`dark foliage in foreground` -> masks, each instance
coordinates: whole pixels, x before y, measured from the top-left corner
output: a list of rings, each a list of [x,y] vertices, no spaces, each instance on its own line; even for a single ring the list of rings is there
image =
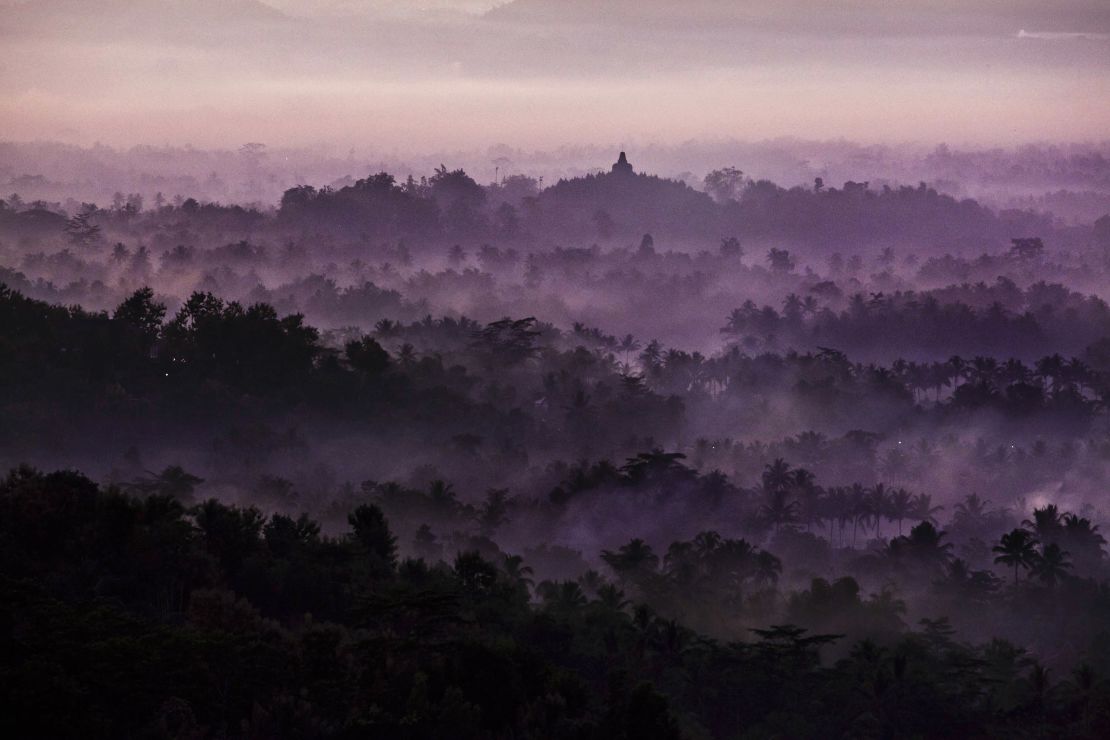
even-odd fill
[[[930,622],[887,648],[861,641],[833,665],[821,663],[820,650],[838,639],[786,625],[756,631],[749,643],[712,641],[607,591],[591,601],[569,583],[546,595],[542,607],[531,603],[527,570],[515,559],[494,563],[473,552],[460,552],[450,565],[396,559],[395,543],[381,510],[366,504],[350,513],[348,535],[326,538],[308,517],[271,516],[209,500],[188,510],[170,497],[133,498],[67,471],[48,475],[21,468],[0,484],[0,561],[3,730],[11,737],[497,737],[562,738],[781,737],[1043,737],[1100,737],[1110,731],[1110,687],[1087,668],[1056,678],[1006,642],[972,646],[956,642],[944,621]]]

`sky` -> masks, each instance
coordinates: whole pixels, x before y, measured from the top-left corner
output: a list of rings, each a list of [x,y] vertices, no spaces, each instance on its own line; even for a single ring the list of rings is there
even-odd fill
[[[227,147],[254,140],[274,146],[317,145],[403,151],[507,145],[540,149],[579,144],[679,143],[690,140],[797,138],[1003,146],[1035,141],[1095,141],[1110,137],[1110,3],[1100,0],[782,0],[772,3],[749,0],[515,0],[142,0],[0,0],[0,138],[117,145],[161,144]]]

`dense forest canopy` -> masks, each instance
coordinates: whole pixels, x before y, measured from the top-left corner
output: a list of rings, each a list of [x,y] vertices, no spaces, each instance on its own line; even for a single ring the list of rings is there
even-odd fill
[[[0,738],[130,740],[1021,740],[1110,738],[1110,2],[1099,0],[0,0]]]
[[[598,171],[547,181],[509,172],[484,185],[464,169],[439,164],[420,177],[378,171],[330,184],[296,184],[270,206],[166,192],[119,192],[109,202],[45,200],[13,193],[0,202],[0,467],[0,545],[3,726],[12,736],[681,738],[730,737],[1101,737],[1110,732],[1110,569],[1106,556],[1110,470],[1110,215],[1076,219],[953,195],[928,184],[814,181],[787,187],[721,165],[696,182],[642,173],[632,152]]]

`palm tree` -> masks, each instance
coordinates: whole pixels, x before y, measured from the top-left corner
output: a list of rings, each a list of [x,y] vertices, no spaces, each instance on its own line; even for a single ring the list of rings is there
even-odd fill
[[[780,559],[768,552],[761,550],[755,557],[755,565],[754,578],[757,583],[772,584],[776,582],[782,570],[782,565]]]
[[[628,458],[620,470],[625,475],[633,482],[675,476],[685,477],[693,473],[681,461],[687,458],[683,453],[668,453],[659,448],[656,448],[646,453],[640,453],[634,457]]]
[[[994,562],[1014,567],[1014,581],[1016,585],[1019,568],[1029,569],[1036,563],[1037,557],[1036,547],[1037,541],[1028,530],[1017,528],[1001,537],[1000,544],[992,548],[993,552],[997,553]]]
[[[820,490],[815,484],[816,477],[810,470],[799,468],[794,471],[794,478],[793,485],[797,493],[799,510],[799,516],[804,522],[808,531],[819,515]]]
[[[786,489],[794,482],[793,472],[787,462],[781,458],[776,458],[772,463],[767,465],[762,475],[762,483],[765,489],[771,490]]]
[[[897,562],[901,562],[915,569],[933,574],[941,573],[951,557],[952,544],[943,542],[946,532],[938,530],[930,521],[923,521],[912,528],[909,536],[894,538],[888,547],[888,554]]]
[[[902,536],[902,521],[912,513],[912,497],[910,493],[904,489],[898,488],[892,492],[887,501],[889,517],[895,520],[898,525],[898,535]]]
[[[1064,369],[1064,375],[1067,382],[1080,386],[1088,388],[1092,387],[1092,380],[1096,380],[1098,376],[1089,366],[1080,359],[1074,357],[1069,360]]]
[[[695,555],[702,560],[706,559],[720,548],[723,542],[721,535],[714,531],[703,531],[696,535],[693,540],[693,547]]]
[[[602,552],[602,558],[621,579],[635,579],[640,575],[655,572],[659,563],[659,559],[650,546],[643,539],[635,538],[615,552],[607,550]]]
[[[534,572],[532,568],[523,564],[523,558],[519,555],[505,555],[503,560],[502,567],[510,581],[514,583],[519,590],[528,595],[530,588],[533,584],[532,576]]]
[[[376,323],[374,327],[374,332],[378,337],[387,338],[396,335],[402,328],[398,322],[385,318],[383,318]]]
[[[1098,532],[1099,527],[1086,518],[1073,514],[1066,514],[1063,519],[1064,524],[1062,538],[1075,558],[1077,565],[1081,568],[1095,568],[1104,557],[1103,547],[1106,543],[1106,539]]]
[[[618,346],[618,350],[623,353],[624,359],[624,364],[626,368],[630,368],[629,355],[634,352],[638,351],[642,346],[640,342],[636,340],[632,334],[627,334],[620,342]]]
[[[929,367],[928,376],[930,385],[935,389],[935,402],[939,403],[942,388],[952,384],[952,377],[949,366],[944,363],[934,363]]]
[[[1043,542],[1047,542],[1055,540],[1061,532],[1063,527],[1063,521],[1058,507],[1054,504],[1049,504],[1043,507],[1034,509],[1032,519],[1023,520],[1022,526],[1030,528],[1035,535]]]
[[[777,530],[783,525],[796,522],[798,518],[799,502],[789,499],[787,491],[782,489],[772,489],[767,492],[768,499],[761,507],[761,512],[765,520]]]
[[[861,521],[865,522],[870,518],[871,512],[871,503],[866,489],[860,483],[855,483],[848,489],[848,497],[853,527],[852,547],[855,548],[856,544],[856,538],[858,526]]]
[[[948,378],[957,385],[960,379],[966,379],[967,366],[967,362],[957,355],[952,357],[947,361],[946,366]]]
[[[560,583],[554,594],[554,598],[548,598],[549,605],[560,611],[571,612],[587,604],[588,600],[586,596],[577,582],[568,580]]]
[[[889,518],[890,510],[890,497],[884,484],[878,483],[871,489],[870,496],[870,503],[873,520],[875,523],[876,536],[881,538],[881,521],[883,517]]]
[[[942,593],[946,593],[957,599],[964,605],[975,603],[985,603],[996,590],[998,579],[991,571],[974,571],[964,559],[956,558],[949,563],[945,577],[934,584]]]
[[[1065,360],[1059,353],[1039,359],[1035,364],[1035,376],[1041,379],[1043,385],[1047,388],[1051,380],[1051,388],[1054,392],[1059,385],[1059,382],[1065,366]]]
[[[928,521],[935,524],[937,520],[934,515],[938,512],[943,510],[943,506],[936,506],[932,505],[931,495],[923,493],[913,496],[911,507],[911,516],[922,521]]]
[[[630,602],[624,598],[625,595],[623,591],[613,584],[604,584],[597,589],[597,601],[605,607],[614,611],[622,611],[628,606]]]
[[[639,358],[642,368],[650,373],[657,371],[661,364],[662,360],[662,344],[657,340],[651,340],[646,346],[640,354]]]
[[[1026,383],[1031,379],[1032,373],[1024,363],[1020,360],[1012,358],[1006,361],[1002,368],[1002,377],[1008,384],[1017,383]]]
[[[979,521],[987,514],[987,507],[991,501],[983,499],[976,493],[971,493],[966,496],[963,502],[957,503],[954,509],[954,517],[973,522]]]
[[[803,311],[803,304],[801,299],[796,293],[791,293],[784,299],[783,308],[783,317],[789,323],[800,323]]]
[[[593,569],[589,569],[578,578],[578,582],[586,593],[596,593],[599,588],[607,583],[606,579],[597,571]]]
[[[160,473],[147,471],[150,477],[137,479],[126,486],[138,495],[160,495],[169,496],[186,504],[192,501],[195,487],[205,481],[187,472],[179,465],[174,465],[166,468]]]
[[[971,370],[977,383],[993,384],[998,373],[998,362],[992,357],[978,356],[972,359]]]
[[[1064,551],[1055,543],[1049,543],[1043,549],[1033,566],[1033,571],[1041,581],[1053,587],[1063,578],[1072,567],[1071,562],[1067,559],[1068,553]]]
[[[790,495],[798,480],[797,473],[781,458],[777,458],[772,463],[767,465],[762,475],[762,488],[766,501],[761,507],[761,512],[765,520],[776,529],[782,525],[797,522],[799,505],[796,500],[791,500]],[[809,482],[804,472],[801,480]]]
[[[930,366],[925,364],[911,363],[907,375],[906,383],[913,393],[915,402],[919,392],[922,401],[927,400],[927,391],[932,385],[933,374]]]

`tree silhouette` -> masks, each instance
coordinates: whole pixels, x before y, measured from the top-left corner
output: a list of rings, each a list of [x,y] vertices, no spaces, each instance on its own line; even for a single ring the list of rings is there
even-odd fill
[[[154,291],[147,286],[136,291],[121,303],[116,309],[113,316],[115,320],[125,322],[135,327],[142,335],[145,347],[148,351],[156,339],[161,329],[166,313],[166,305],[154,301]]]
[[[659,559],[650,546],[641,539],[637,538],[632,540],[615,551],[606,550],[602,551],[602,559],[622,581],[637,583],[641,582],[647,576],[656,572],[659,564]]]
[[[904,489],[899,488],[891,492],[890,496],[887,500],[887,511],[890,518],[897,522],[898,528],[898,536],[902,535],[902,522],[913,513],[912,497],[910,493]]]
[[[1032,573],[1047,585],[1053,587],[1063,578],[1072,567],[1067,553],[1061,549],[1057,543],[1049,543],[1043,547],[1042,551],[1032,564]]]
[[[381,509],[374,504],[363,504],[354,510],[348,517],[348,522],[352,529],[352,534],[356,542],[358,542],[370,558],[375,567],[391,570],[396,566],[396,539],[392,534]]]
[[[1013,567],[1014,571],[1014,581],[1016,585],[1019,568],[1030,569],[1036,564],[1037,556],[1036,548],[1037,540],[1026,530],[1018,528],[1002,536],[999,544],[993,547],[991,551],[998,553],[993,562]]]
[[[942,573],[951,557],[952,544],[942,542],[946,533],[938,530],[930,521],[923,521],[911,529],[909,536],[893,538],[887,549],[889,555],[895,562],[907,567],[912,571],[934,577]]]

